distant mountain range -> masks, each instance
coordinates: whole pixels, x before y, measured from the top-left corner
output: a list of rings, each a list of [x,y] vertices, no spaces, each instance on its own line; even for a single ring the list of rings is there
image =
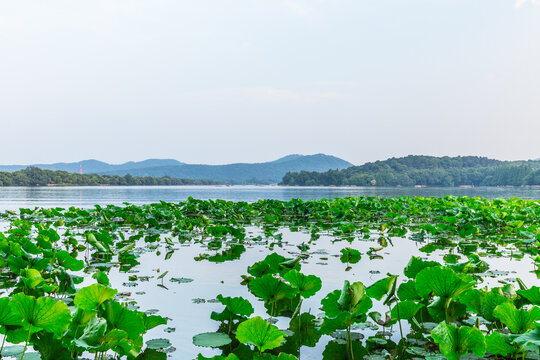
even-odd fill
[[[39,164],[25,165],[0,165],[0,171],[14,172],[31,166],[51,170],[60,170],[75,173],[79,172],[81,166],[85,174],[93,173],[103,175],[123,175],[160,177],[167,176],[176,178],[217,180],[232,183],[268,183],[279,182],[287,172],[310,171],[322,172],[334,169],[344,169],[354,165],[344,160],[330,155],[321,154],[309,155],[291,154],[273,161],[260,163],[238,163],[222,165],[188,164],[172,159],[150,159],[138,162],[128,162],[121,164],[111,164],[96,160],[86,160],[78,162],[68,163]]]

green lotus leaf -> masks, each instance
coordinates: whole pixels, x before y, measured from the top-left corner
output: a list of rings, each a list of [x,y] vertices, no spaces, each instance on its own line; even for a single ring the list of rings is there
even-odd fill
[[[144,352],[137,356],[136,360],[166,360],[167,358],[167,353],[152,349],[146,349]]]
[[[114,328],[125,331],[130,339],[134,340],[138,338],[140,334],[147,332],[142,318],[138,312],[130,310],[119,303],[115,301],[110,300],[105,303],[105,319],[107,320],[108,328],[113,329]]]
[[[132,356],[136,356],[139,354],[134,354],[133,347],[128,340],[128,334],[126,331],[119,329],[113,329],[108,331],[105,337],[102,341],[101,346],[96,350],[101,351],[105,351],[109,349],[116,349],[117,353],[119,351],[126,354],[131,353]],[[135,340],[142,342],[142,337]]]
[[[100,305],[104,303],[105,301],[113,299],[117,292],[117,290],[110,288],[100,284],[93,284],[79,290],[76,295],[74,299],[74,303],[76,307],[80,308],[87,311],[97,311]]]
[[[340,261],[343,263],[347,263],[354,264],[358,263],[361,259],[361,254],[358,250],[350,248],[345,248],[340,251],[342,255],[341,254]]]
[[[264,260],[253,264],[252,266],[248,267],[248,273],[255,277],[261,277],[266,274],[274,274],[279,272],[280,268],[280,264],[287,259],[277,253],[273,253],[268,255]]]
[[[239,360],[239,359],[235,354],[231,353],[226,357],[221,355],[217,355],[213,357],[209,358],[205,357],[201,354],[198,355],[197,360]]]
[[[254,354],[253,360],[297,360],[299,359],[295,356],[290,354],[285,353],[281,353],[278,355],[276,355],[265,353],[262,354]]]
[[[322,282],[320,278],[314,275],[305,275],[293,269],[288,272],[284,275],[284,279],[290,283],[292,287],[298,290],[300,294],[303,298],[308,298],[314,295],[320,290],[322,286]]]
[[[431,335],[434,341],[439,344],[439,351],[449,360],[456,360],[470,352],[474,353],[477,357],[483,357],[486,351],[486,344],[485,337],[479,329],[473,327],[463,326],[459,328],[453,325],[448,325],[444,321],[431,331]]]
[[[416,289],[418,294],[423,298],[427,298],[432,292],[439,297],[448,298],[455,298],[473,287],[473,283],[462,280],[452,269],[437,267],[429,267],[420,271],[416,276]]]
[[[496,292],[492,290],[486,294],[486,296],[481,299],[481,308],[480,315],[489,321],[494,321],[497,319],[494,315],[494,311],[497,306],[501,304],[511,302],[511,299]]]
[[[100,284],[107,286],[110,286],[110,281],[107,275],[107,274],[100,270],[99,270],[91,276]]]
[[[354,315],[366,314],[372,306],[372,302],[370,298],[366,294],[364,285],[360,282],[356,282],[352,284],[349,283],[349,281],[344,281],[344,286],[340,294],[340,296],[337,302],[340,310],[342,311],[346,311]]]
[[[97,240],[96,235],[89,233],[86,238],[88,243],[98,250],[98,252],[108,253],[110,251],[107,245],[102,242]]]
[[[96,348],[101,345],[102,340],[107,330],[107,323],[105,319],[96,317],[91,319],[87,324],[83,331],[83,334],[79,338],[74,340],[74,343],[78,348],[86,350]]]
[[[401,300],[419,300],[420,298],[416,290],[415,280],[410,280],[408,281],[399,285],[397,292],[398,298]]]
[[[37,299],[33,296],[29,296],[19,293],[13,296],[12,301],[14,309],[22,318],[24,329],[31,327],[35,331],[42,330],[52,333],[57,336],[62,335],[67,329],[71,321],[71,313],[65,303],[61,301],[56,301],[47,297],[41,297]]]
[[[276,278],[271,274],[266,274],[260,278],[256,278],[249,282],[249,288],[254,295],[266,301],[273,302],[286,298],[293,298],[299,291],[281,280]]]
[[[528,301],[528,303],[535,305],[540,305],[540,287],[536,286],[535,286],[525,290],[517,290],[517,294],[524,298]]]
[[[409,262],[407,266],[405,267],[404,272],[405,276],[412,279],[416,278],[417,274],[422,270],[429,267],[437,267],[441,265],[437,262],[433,261],[427,261],[423,260],[419,257],[412,257]]]
[[[22,318],[19,312],[15,311],[12,303],[9,298],[0,298],[0,326],[7,326],[5,325],[17,326],[22,325]]]
[[[278,347],[282,342],[285,334],[279,330],[276,326],[270,324],[261,318],[259,317],[254,317],[239,324],[236,334],[236,337],[238,341],[244,344],[250,344],[256,346],[260,353],[261,352]]]
[[[349,281],[345,281],[344,286],[342,290],[336,290],[328,294],[321,302],[323,311],[324,311],[327,318],[334,318],[345,312],[349,313],[352,318],[362,314],[366,314],[372,306],[372,300],[365,293],[363,284],[359,282],[350,285]]]
[[[380,300],[387,294],[391,291],[397,279],[397,276],[393,275],[387,277],[376,282],[372,285],[366,289],[366,292],[369,297],[378,300]]]
[[[42,276],[40,271],[33,269],[29,268],[31,269],[27,269],[23,272],[26,273],[21,278],[26,288],[30,289],[34,289],[45,282]]]
[[[79,271],[83,269],[84,267],[84,261],[73,258],[68,252],[63,250],[60,250],[55,253],[59,265],[67,269],[74,271]]]
[[[150,316],[143,313],[141,313],[141,316],[143,320],[144,326],[147,330],[153,329],[154,328],[160,325],[166,325],[167,323],[167,319],[161,316],[157,315],[150,315]]]
[[[330,341],[326,346],[323,352],[323,360],[350,360],[347,349],[347,344],[340,342],[334,341]],[[360,341],[353,341],[351,344],[353,354],[355,359],[362,359],[368,354],[367,350]]]
[[[283,346],[294,351],[301,348],[302,346],[315,347],[322,335],[319,329],[315,325],[315,316],[308,313],[303,313],[291,319],[289,326],[289,331],[293,332],[293,335],[288,336],[286,339],[286,344]]]
[[[34,350],[38,351],[41,360],[72,360],[71,352],[65,346],[61,339],[56,339],[52,333],[42,332],[33,335],[32,342]],[[30,357],[27,357],[28,353],[24,355],[24,359],[30,359]]]
[[[148,349],[153,349],[158,350],[165,349],[171,346],[171,342],[167,339],[161,338],[157,339],[152,339],[147,341],[146,344]]]
[[[223,297],[221,294],[216,297],[226,308],[220,313],[212,312],[211,317],[213,320],[220,321],[228,321],[242,319],[249,316],[253,314],[254,310],[253,307],[249,301],[241,297]]]
[[[399,319],[407,320],[411,320],[415,315],[424,305],[422,304],[411,301],[401,301],[394,306],[391,311],[391,316],[392,320],[401,320]]]
[[[216,332],[208,332],[206,333],[198,334],[193,337],[193,344],[197,346],[204,347],[219,347],[229,345],[232,341],[228,334]]]
[[[452,301],[446,298],[439,297],[435,297],[431,303],[426,307],[431,317],[437,322],[439,322],[448,319],[452,319],[464,317],[466,314],[466,306],[456,301]]]
[[[506,357],[511,354],[515,354],[519,349],[509,344],[502,335],[498,332],[493,332],[493,333],[485,337],[487,346],[487,352],[494,355],[501,355]]]
[[[459,301],[463,304],[465,304],[468,310],[480,315],[488,321],[495,321],[496,319],[493,315],[493,310],[499,305],[506,302],[511,302],[510,299],[493,290],[488,292],[482,290],[470,289],[459,296]]]
[[[338,330],[347,329],[356,319],[350,312],[344,312],[334,317],[325,317],[324,321],[321,327],[321,333],[328,335]],[[362,318],[357,321],[363,320]]]
[[[534,307],[529,310],[521,309],[517,309],[513,303],[507,302],[497,306],[493,312],[493,315],[509,328],[514,334],[518,334],[526,332],[535,328],[535,322],[540,319],[540,307]]]
[[[540,351],[540,323],[537,323],[537,327],[535,329],[520,335],[515,338],[513,342],[519,346],[522,349],[533,352],[539,355]]]

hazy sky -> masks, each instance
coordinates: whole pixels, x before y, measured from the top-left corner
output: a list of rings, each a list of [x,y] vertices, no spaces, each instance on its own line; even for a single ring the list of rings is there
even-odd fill
[[[512,0],[191,0],[80,0],[50,1],[0,0],[0,164],[70,161],[94,158],[112,163],[149,158],[173,158],[192,163],[253,162],[271,160],[290,153],[329,153],[357,163],[410,154],[449,155],[480,155],[503,159],[540,158],[540,1]]]

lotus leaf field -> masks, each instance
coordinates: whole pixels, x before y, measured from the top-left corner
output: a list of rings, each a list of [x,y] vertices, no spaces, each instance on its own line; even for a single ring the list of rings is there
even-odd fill
[[[347,360],[374,359],[540,359],[540,200],[467,198],[449,196],[440,198],[389,198],[367,197],[324,200],[262,200],[254,203],[188,199],[179,203],[95,207],[91,209],[35,208],[3,213],[0,218],[0,358],[59,360],[78,359],[171,359],[282,360],[305,359]]]

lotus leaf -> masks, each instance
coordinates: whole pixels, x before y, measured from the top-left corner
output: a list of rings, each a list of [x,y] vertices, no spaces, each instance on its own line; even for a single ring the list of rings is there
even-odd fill
[[[14,295],[12,299],[14,310],[22,317],[24,329],[30,328],[34,331],[42,330],[53,333],[57,336],[61,336],[67,329],[71,320],[71,313],[65,303],[61,301],[56,301],[47,297],[41,297],[37,299],[32,296],[28,296],[21,293]]]
[[[232,340],[227,334],[216,332],[207,332],[209,333],[204,333],[193,336],[193,344],[197,346],[204,347],[219,347],[224,346],[230,344]]]
[[[292,286],[299,291],[300,295],[304,298],[308,298],[314,295],[320,290],[322,286],[322,282],[320,278],[314,275],[305,275],[293,269],[288,272],[284,275],[284,279],[289,282]]]
[[[270,324],[261,318],[259,317],[254,317],[243,322],[239,325],[236,333],[236,337],[239,342],[256,346],[260,353],[261,352],[278,347],[282,342],[285,334],[279,330],[276,326]]]
[[[447,298],[453,298],[458,296],[472,288],[473,284],[470,282],[462,280],[453,270],[447,268],[435,267],[429,267],[420,271],[416,276],[416,289],[418,294],[423,298],[427,298],[432,293],[440,297]]]
[[[513,303],[508,302],[497,306],[493,312],[493,315],[509,328],[513,333],[517,334],[526,332],[535,328],[535,322],[540,319],[540,308],[534,307],[529,310],[521,309],[517,309]]]
[[[75,295],[74,302],[76,306],[84,310],[91,311],[97,311],[100,305],[104,303],[105,301],[113,299],[117,292],[117,290],[110,288],[100,284],[93,284],[82,289]]]
[[[434,341],[439,344],[440,352],[449,360],[456,360],[470,352],[474,353],[477,357],[483,357],[486,351],[486,342],[484,336],[480,330],[476,328],[467,326],[457,327],[453,325],[448,325],[443,320],[436,328],[431,331],[431,335]]]

